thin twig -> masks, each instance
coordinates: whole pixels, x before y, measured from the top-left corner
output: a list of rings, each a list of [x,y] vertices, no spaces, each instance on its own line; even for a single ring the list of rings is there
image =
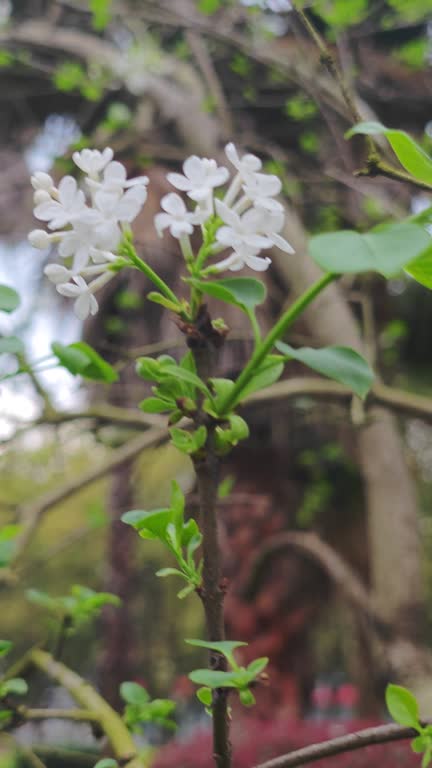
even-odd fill
[[[352,751],[373,745],[377,745],[399,740],[413,738],[419,734],[413,729],[392,724],[369,728],[317,744],[312,745],[262,763],[254,768],[292,768],[303,765],[328,757]]]

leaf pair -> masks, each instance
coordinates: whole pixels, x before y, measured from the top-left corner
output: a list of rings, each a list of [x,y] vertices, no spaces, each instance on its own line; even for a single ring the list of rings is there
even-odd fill
[[[140,510],[133,510],[126,513],[121,518],[123,522],[132,526],[139,534],[142,539],[158,539],[168,548],[179,564],[179,569],[173,568],[164,568],[158,571],[156,575],[160,577],[166,577],[170,575],[176,575],[186,580],[187,586],[178,593],[178,597],[182,599],[199,587],[201,583],[202,562],[195,563],[195,553],[203,540],[196,521],[192,518],[185,522],[184,518],[185,504],[184,494],[178,484],[173,480],[170,507],[148,511]]]
[[[418,703],[414,695],[407,689],[401,686],[389,684],[386,690],[386,704],[389,712],[394,721],[403,726],[417,730],[419,735],[412,740],[411,745],[414,752],[419,753],[423,753],[422,768],[426,768],[432,762],[432,725],[421,726]]]
[[[60,621],[66,621],[68,625],[68,631],[71,632],[75,631],[77,627],[97,617],[100,613],[103,607],[107,605],[119,606],[121,602],[120,598],[114,594],[102,592],[96,592],[89,588],[78,585],[71,586],[70,595],[53,598],[48,593],[33,589],[28,590],[26,594],[28,600],[34,604],[49,611],[53,615]]]
[[[62,367],[69,371],[73,375],[80,375],[84,378],[92,380],[102,381],[108,383],[112,383],[118,380],[118,374],[113,367],[102,358],[91,346],[84,342],[77,342],[66,346],[54,341],[51,348],[54,354]]]
[[[126,705],[123,717],[126,725],[133,731],[139,731],[142,725],[148,723],[152,723],[170,730],[175,730],[176,724],[171,718],[176,706],[174,701],[166,699],[156,699],[152,700],[144,687],[134,682],[123,682],[120,687],[120,695],[126,703]]]
[[[143,357],[138,359],[136,366],[137,373],[143,379],[156,382],[158,386],[152,388],[155,397],[147,398],[140,403],[140,408],[146,413],[157,413],[170,412],[170,422],[175,423],[184,415],[191,415],[196,409],[196,392],[201,392],[206,398],[213,399],[209,390],[196,373],[195,362],[192,353],[188,352],[178,364],[172,356],[162,354],[159,358]]]
[[[230,688],[237,689],[240,700],[245,706],[253,706],[256,701],[250,688],[268,665],[268,658],[264,657],[256,659],[250,663],[247,667],[239,666],[234,657],[234,652],[237,648],[246,646],[247,643],[236,641],[230,641],[210,642],[193,639],[188,639],[185,643],[207,649],[225,657],[231,669],[227,671],[208,669],[201,669],[195,670],[189,674],[189,678],[195,683],[202,686],[197,693],[198,698],[207,708],[211,706],[212,698],[211,691],[221,688]]]

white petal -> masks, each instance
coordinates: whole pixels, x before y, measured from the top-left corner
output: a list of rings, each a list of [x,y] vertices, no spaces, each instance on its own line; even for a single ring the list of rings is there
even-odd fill
[[[154,223],[157,233],[161,237],[164,230],[170,226],[172,221],[172,217],[170,214],[161,212],[155,215],[154,219]]]
[[[105,169],[104,174],[104,183],[107,182],[108,183],[112,182],[123,186],[123,184],[126,180],[127,174],[124,165],[117,161],[114,161],[109,163]]]
[[[240,217],[230,208],[226,204],[219,200],[215,201],[216,210],[220,218],[227,224],[234,229],[238,231],[240,228]]]
[[[290,244],[290,243],[278,234],[275,233],[270,235],[270,238],[275,245],[283,251],[290,254],[294,254],[295,252],[294,248]]]
[[[224,226],[219,228],[216,234],[216,240],[221,244],[228,247],[233,246],[241,241],[239,235],[230,227]]]
[[[191,189],[192,185],[191,181],[184,176],[180,174],[176,173],[167,173],[167,179],[173,186],[182,191],[187,191]]]
[[[172,236],[176,238],[179,238],[186,234],[190,235],[193,231],[193,226],[189,222],[185,221],[177,221],[173,220],[170,227],[170,231]]]
[[[116,206],[115,213],[119,221],[126,222],[132,222],[140,212],[144,204],[147,197],[147,189],[143,186],[138,186],[129,189],[122,197]]]
[[[43,250],[49,248],[51,244],[51,237],[45,230],[37,229],[31,231],[28,236],[28,240],[31,245],[35,248]]]
[[[38,219],[44,221],[48,221],[55,217],[59,212],[63,212],[63,207],[57,202],[54,201],[48,202],[49,201],[38,204],[34,210],[34,216]]]
[[[250,248],[255,250],[259,250],[271,247],[272,241],[267,237],[255,234],[251,234],[249,235],[245,235],[243,239],[245,244]]]
[[[96,301],[92,295],[88,292],[84,292],[77,298],[74,304],[74,311],[78,318],[83,321],[91,314],[95,314],[95,312],[92,312],[91,300],[92,298]],[[98,307],[96,302],[96,313]]]
[[[225,183],[229,177],[229,172],[227,168],[221,166],[210,175],[209,182],[212,187],[219,186]]]
[[[245,262],[247,266],[256,271],[266,271],[271,263],[271,259],[267,257],[263,258],[250,254],[245,256]]]
[[[226,145],[225,149],[225,153],[229,161],[230,161],[237,169],[240,163],[240,159],[234,143],[231,142]]]
[[[195,185],[200,185],[204,178],[205,174],[205,166],[203,160],[196,155],[192,155],[186,159],[183,165],[183,169],[185,176],[191,180]]]
[[[244,260],[237,252],[233,252],[231,255],[222,261],[215,264],[214,267],[221,271],[228,269],[232,271],[237,271],[243,268],[244,264]]]
[[[174,216],[180,217],[185,215],[187,213],[187,209],[185,204],[182,198],[176,193],[169,193],[162,198],[161,202],[161,206],[165,211]]]
[[[32,187],[36,190],[44,190],[49,191],[54,188],[54,183],[52,178],[49,174],[42,172],[37,172],[32,175],[30,180]]]
[[[44,273],[52,283],[56,285],[64,283],[69,280],[72,275],[71,271],[60,265],[56,264],[49,264],[44,268]]]
[[[89,246],[86,244],[80,247],[76,252],[74,256],[72,268],[73,273],[78,273],[82,271],[88,264],[89,260]]]
[[[62,178],[59,184],[58,190],[59,194],[59,199],[62,205],[68,207],[72,205],[75,199],[75,197],[78,193],[76,180],[71,176],[66,176]]]
[[[79,286],[75,285],[71,283],[66,283],[62,284],[56,284],[56,288],[59,293],[67,297],[72,297],[74,298],[81,295],[82,291]]]

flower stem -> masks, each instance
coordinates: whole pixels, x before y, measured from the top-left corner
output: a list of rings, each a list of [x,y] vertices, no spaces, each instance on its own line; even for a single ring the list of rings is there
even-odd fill
[[[177,297],[169,287],[150,266],[139,257],[133,245],[129,242],[125,242],[123,246],[123,252],[127,255],[134,266],[148,277],[164,296],[177,305],[179,305],[179,301]]]
[[[256,348],[254,353],[245,367],[237,379],[233,388],[229,394],[221,404],[220,409],[220,414],[227,413],[234,406],[242,392],[254,375],[257,369],[263,361],[267,354],[270,353],[275,343],[303,312],[319,293],[339,276],[332,273],[326,273],[309,288],[284,312],[265,338]]]

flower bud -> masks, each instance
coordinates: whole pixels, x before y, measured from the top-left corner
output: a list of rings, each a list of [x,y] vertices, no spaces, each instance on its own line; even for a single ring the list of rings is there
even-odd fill
[[[52,283],[57,284],[65,283],[69,280],[72,275],[71,270],[66,269],[64,266],[56,264],[49,264],[44,268],[44,273]]]
[[[45,202],[50,202],[52,199],[49,193],[45,190],[41,189],[37,189],[34,193],[33,198],[34,204],[35,206]]]
[[[31,176],[31,184],[35,190],[43,190],[48,191],[54,187],[54,183],[52,178],[49,174],[42,172],[37,172]]]
[[[49,234],[45,230],[39,229],[35,229],[30,232],[28,236],[28,240],[31,245],[35,248],[43,250],[49,248],[51,243],[51,238]]]

